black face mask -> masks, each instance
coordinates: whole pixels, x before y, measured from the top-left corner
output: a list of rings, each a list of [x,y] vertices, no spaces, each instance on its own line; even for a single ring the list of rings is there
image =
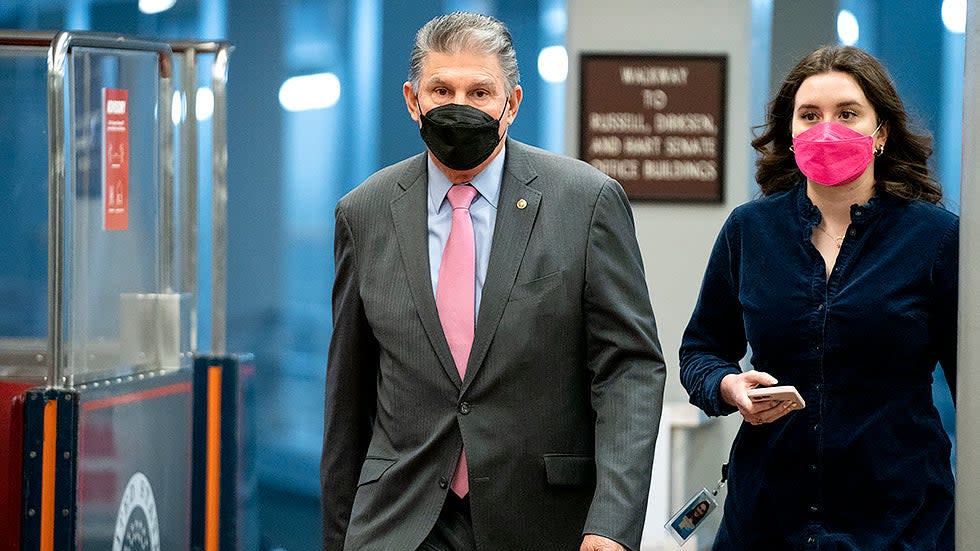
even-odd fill
[[[419,106],[421,122],[420,134],[429,149],[438,160],[451,169],[456,170],[469,170],[479,165],[489,157],[500,141],[499,125],[506,110],[506,103],[500,119],[495,119],[483,111],[467,105],[455,104],[447,104],[433,108],[426,114],[422,114]]]

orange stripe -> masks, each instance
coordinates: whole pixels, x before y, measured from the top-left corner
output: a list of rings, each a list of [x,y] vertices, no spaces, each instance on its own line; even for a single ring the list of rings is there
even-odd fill
[[[101,399],[86,401],[81,404],[81,409],[85,411],[104,408],[180,393],[189,393],[191,390],[191,382],[183,382],[165,386]]]
[[[205,543],[205,551],[218,551],[219,539],[219,528],[221,433],[220,417],[221,409],[221,388],[222,370],[221,366],[209,366],[208,371],[208,399],[207,422],[206,496]]]
[[[40,526],[40,551],[53,551],[54,529],[55,476],[57,430],[57,399],[47,401],[44,407],[43,424],[42,468]]]

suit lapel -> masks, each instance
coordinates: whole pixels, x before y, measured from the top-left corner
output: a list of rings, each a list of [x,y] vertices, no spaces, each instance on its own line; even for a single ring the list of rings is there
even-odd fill
[[[484,360],[508,300],[526,249],[541,199],[541,193],[527,185],[536,177],[528,162],[526,153],[521,145],[508,139],[505,165],[491,250],[474,338],[462,391],[464,392]]]
[[[460,387],[461,381],[442,328],[433,294],[428,252],[427,199],[427,181],[424,156],[420,156],[421,162],[417,164],[418,169],[406,172],[405,179],[398,181],[404,192],[391,201],[391,211],[402,260],[413,299],[422,324],[431,344],[448,376]]]

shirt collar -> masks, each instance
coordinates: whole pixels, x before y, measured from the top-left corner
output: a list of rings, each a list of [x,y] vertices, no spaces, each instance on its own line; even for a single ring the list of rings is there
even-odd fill
[[[484,198],[496,210],[500,192],[506,149],[506,144],[489,164],[479,173],[474,177],[470,184],[476,188],[480,197]],[[452,184],[445,175],[435,165],[430,155],[427,152],[428,182],[428,189],[430,208],[433,212],[438,212]]]

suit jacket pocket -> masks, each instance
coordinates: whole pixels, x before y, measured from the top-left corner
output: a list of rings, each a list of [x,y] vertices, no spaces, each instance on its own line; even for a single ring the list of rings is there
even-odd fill
[[[544,454],[544,460],[547,482],[552,485],[564,486],[575,485],[587,485],[595,483],[596,475],[596,468],[594,458],[590,456],[567,454]]]
[[[545,295],[550,291],[559,286],[562,281],[563,272],[559,270],[546,275],[524,282],[517,282],[513,288],[509,300],[512,301],[520,301],[535,298],[539,298]]]
[[[380,479],[383,474],[393,465],[395,464],[396,460],[369,456],[365,460],[362,466],[358,482],[358,486],[375,482]]]

